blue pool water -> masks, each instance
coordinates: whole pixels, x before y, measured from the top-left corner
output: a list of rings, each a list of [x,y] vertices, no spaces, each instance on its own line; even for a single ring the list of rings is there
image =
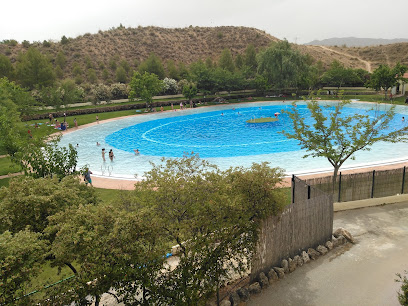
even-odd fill
[[[305,152],[301,151],[297,141],[288,139],[279,132],[283,130],[292,132],[291,120],[281,110],[290,110],[292,106],[286,102],[264,102],[235,105],[227,105],[145,115],[140,115],[101,124],[67,134],[62,138],[61,145],[78,144],[79,166],[89,164],[93,173],[123,177],[143,176],[143,173],[151,168],[150,162],[160,163],[161,157],[180,157],[184,154],[194,152],[223,169],[233,166],[249,166],[254,162],[268,161],[273,166],[283,167],[289,173],[331,169],[330,165],[324,158],[313,158],[301,159]],[[348,162],[349,166],[368,164],[404,159],[408,153],[408,144],[383,144],[376,144],[371,152],[358,152],[355,161]],[[365,113],[376,105],[365,103],[353,103],[351,107],[345,109],[343,114]],[[252,124],[245,122],[253,118],[273,117],[276,112],[281,113],[277,122]],[[399,107],[391,127],[395,129],[407,123],[401,121],[401,116],[406,116],[406,107]],[[114,162],[110,162],[106,154],[106,163],[102,162],[101,151],[102,146],[107,150],[113,149],[115,156]],[[309,116],[305,103],[299,102],[297,108],[308,123]],[[386,106],[368,111],[373,116],[384,111]],[[136,148],[142,153],[136,157],[133,152]],[[101,146],[96,146],[97,140]]]

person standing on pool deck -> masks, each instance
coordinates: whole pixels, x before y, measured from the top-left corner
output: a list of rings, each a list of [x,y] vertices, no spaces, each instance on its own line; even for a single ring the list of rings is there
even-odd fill
[[[74,118],[74,124],[76,128],[78,128],[78,124],[76,118]]]
[[[105,159],[105,148],[102,148],[102,156],[103,162],[107,161]]]
[[[99,125],[99,118],[97,114],[96,117],[96,121]]]
[[[84,177],[85,184],[88,185],[89,182],[92,187],[93,187],[92,182],[91,176],[89,176],[93,173],[88,169],[90,168],[86,168],[85,170]]]
[[[111,148],[109,152],[109,157],[111,161],[112,163],[114,158],[114,154]]]

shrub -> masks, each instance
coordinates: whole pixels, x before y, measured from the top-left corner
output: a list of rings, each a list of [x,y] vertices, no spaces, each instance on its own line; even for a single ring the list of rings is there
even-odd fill
[[[99,104],[102,101],[110,101],[112,97],[110,87],[103,84],[96,84],[98,85],[93,85],[90,92],[92,97],[92,99],[95,104]]]
[[[61,40],[61,44],[64,45],[68,43],[69,41],[69,40],[65,35],[63,36],[62,36]]]
[[[51,45],[51,43],[49,41],[45,40],[43,42],[43,46],[46,47],[50,47]]]
[[[110,91],[112,99],[123,99],[128,97],[129,89],[129,87],[125,84],[119,83],[115,83],[110,86]]]
[[[22,46],[25,48],[29,48],[31,44],[30,43],[29,41],[25,40],[22,42]]]
[[[398,278],[396,281],[401,283],[401,290],[402,291],[398,292],[398,299],[401,305],[406,306],[408,306],[408,280],[407,275],[408,271],[405,271],[406,275],[397,274]]]
[[[163,86],[162,93],[171,95],[173,94],[177,94],[178,90],[178,85],[176,80],[174,79],[168,78],[166,77],[163,81]]]

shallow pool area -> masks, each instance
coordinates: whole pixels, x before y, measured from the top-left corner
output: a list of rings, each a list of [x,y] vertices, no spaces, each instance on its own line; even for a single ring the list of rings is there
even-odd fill
[[[161,163],[161,157],[171,158],[180,157],[184,154],[193,152],[225,170],[231,166],[241,166],[248,167],[254,162],[269,161],[271,166],[283,168],[289,174],[332,170],[331,164],[324,158],[302,158],[306,151],[301,151],[297,141],[287,139],[280,131],[292,131],[291,120],[281,110],[290,110],[293,106],[288,102],[253,102],[241,104],[228,104],[171,112],[155,113],[133,116],[98,124],[65,134],[62,138],[60,145],[65,146],[71,143],[78,148],[78,167],[88,164],[93,173],[105,176],[128,178],[140,177],[151,168],[151,163]],[[369,151],[357,152],[355,160],[348,160],[343,168],[397,162],[408,159],[408,143],[378,143]],[[374,104],[354,102],[344,110],[344,114],[359,113],[369,111],[373,116],[385,110],[386,104],[378,107]],[[401,120],[402,116],[407,116],[408,110],[403,106],[397,106],[397,113],[390,127],[395,129],[407,123]],[[256,118],[274,117],[277,112],[279,121],[263,123],[249,123],[246,121]],[[307,118],[308,112],[305,102],[298,102],[298,111]],[[108,152],[112,149],[115,157],[112,163],[109,159]],[[102,147],[106,152],[106,162],[102,160]],[[140,151],[139,155],[133,154],[136,149]]]

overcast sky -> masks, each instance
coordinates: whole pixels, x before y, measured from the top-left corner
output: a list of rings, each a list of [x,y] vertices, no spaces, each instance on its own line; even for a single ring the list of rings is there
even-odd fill
[[[408,38],[408,0],[249,0],[109,0],[73,0],[69,1],[49,0],[4,0],[1,6],[2,10],[0,21],[0,41],[6,39],[26,40],[30,41],[59,40],[63,35],[74,37],[87,33],[95,33],[99,30],[106,30],[121,24],[127,27],[148,26],[172,27],[203,26],[224,26],[228,25],[253,27],[264,30],[268,33],[280,39],[286,38],[291,42],[304,43],[317,39],[340,37],[379,38],[389,39],[394,38]]]

